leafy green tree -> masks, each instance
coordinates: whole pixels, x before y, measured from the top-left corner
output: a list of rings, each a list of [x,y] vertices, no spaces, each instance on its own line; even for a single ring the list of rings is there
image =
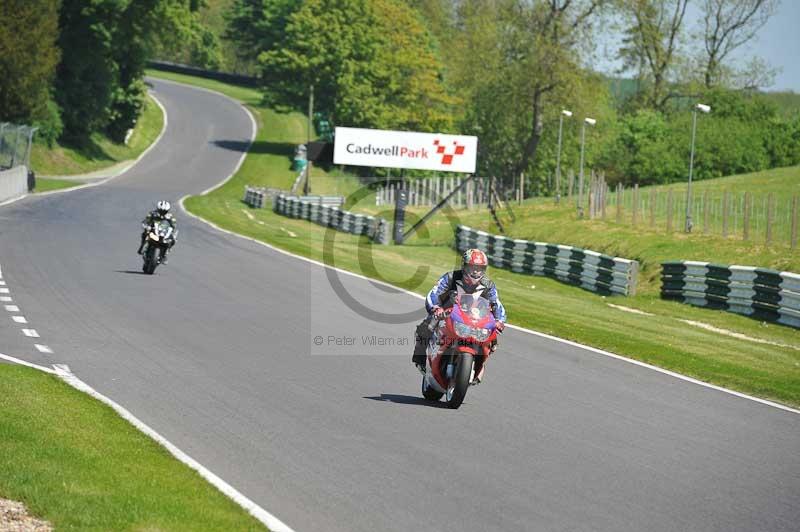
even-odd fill
[[[60,35],[58,43],[62,51],[62,60],[57,69],[56,98],[63,111],[66,136],[77,141],[85,140],[93,132],[106,129],[116,141],[122,141],[126,130],[133,126],[143,104],[145,88],[142,80],[147,59],[157,43],[180,39],[191,34],[191,8],[199,5],[196,0],[63,0],[59,22]]]
[[[61,123],[57,106],[51,101],[51,89],[56,67],[60,56],[56,43],[59,0],[5,0],[0,3],[0,120],[40,125],[39,137],[51,141],[60,134]]]
[[[290,15],[300,6],[296,0],[234,0],[225,16],[227,27],[223,37],[235,44],[235,52],[239,59],[246,64],[257,64],[259,54],[280,47],[284,40],[284,32]]]
[[[441,81],[441,67],[434,53],[431,38],[414,11],[397,0],[307,0],[288,18],[283,37],[283,47],[264,50],[259,57],[267,102],[279,106],[304,109],[310,86],[314,84],[317,107],[327,113],[334,123],[353,126],[423,130],[447,130],[451,125],[450,105],[452,101]]]

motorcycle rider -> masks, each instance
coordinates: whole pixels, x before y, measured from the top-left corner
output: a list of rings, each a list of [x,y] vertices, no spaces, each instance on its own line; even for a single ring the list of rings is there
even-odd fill
[[[452,307],[456,294],[476,294],[489,300],[496,322],[497,333],[501,333],[505,329],[506,312],[499,298],[495,284],[485,275],[488,264],[488,260],[485,253],[478,249],[467,249],[462,256],[462,269],[445,273],[428,294],[425,304],[429,314],[417,327],[414,353],[412,357],[413,364],[425,375],[426,369],[426,348],[432,333],[429,328],[432,319],[442,319],[445,314],[445,308]],[[496,348],[496,342],[492,347],[493,352]]]
[[[148,231],[152,224],[156,223],[163,220],[167,221],[171,226],[173,230],[171,244],[166,248],[162,257],[161,264],[168,264],[167,257],[172,247],[175,243],[177,235],[176,220],[174,216],[170,213],[171,205],[167,200],[162,200],[157,203],[156,208],[148,213],[142,222],[143,232],[142,232],[140,245],[137,254],[142,254]]]

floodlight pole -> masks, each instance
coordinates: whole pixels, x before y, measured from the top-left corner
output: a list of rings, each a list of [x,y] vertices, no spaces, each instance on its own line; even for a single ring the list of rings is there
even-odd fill
[[[570,117],[573,112],[566,110],[562,110],[560,114],[558,140],[557,159],[556,178],[556,186],[555,203],[559,204],[560,200],[561,184],[560,162],[561,154],[562,138],[563,120],[564,116]]]
[[[585,131],[587,123],[592,126],[596,124],[596,120],[588,117],[584,119],[582,126],[581,141],[580,166],[579,183],[578,206],[578,214],[579,218],[583,218],[583,195],[584,173],[584,163],[585,141]]]
[[[304,181],[303,195],[308,196],[310,189],[310,183],[309,185],[311,168],[312,163],[310,158],[311,150],[310,146],[311,138],[311,130],[313,122],[314,87],[311,83],[310,88],[308,115],[307,134],[306,155],[306,177]]]
[[[685,233],[691,233],[693,225],[691,213],[691,206],[692,200],[691,189],[693,174],[693,162],[695,150],[697,115],[698,110],[707,113],[710,111],[710,106],[702,104],[696,104],[693,109],[693,117],[689,171],[686,202],[685,225]]]

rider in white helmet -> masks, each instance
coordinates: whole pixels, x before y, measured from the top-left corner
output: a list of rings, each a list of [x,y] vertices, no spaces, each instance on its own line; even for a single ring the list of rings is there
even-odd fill
[[[140,246],[137,253],[141,255],[143,251],[144,244],[147,236],[147,229],[154,222],[165,220],[169,222],[173,229],[173,238],[172,242],[165,252],[161,262],[163,264],[167,264],[167,257],[172,246],[174,246],[177,234],[176,221],[175,217],[170,213],[171,205],[167,200],[162,200],[157,203],[156,208],[148,213],[142,224],[144,230],[141,236]]]

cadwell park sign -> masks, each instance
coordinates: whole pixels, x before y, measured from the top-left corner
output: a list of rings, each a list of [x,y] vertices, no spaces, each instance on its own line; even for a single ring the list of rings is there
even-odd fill
[[[478,138],[473,136],[437,134],[339,127],[335,127],[334,164],[360,166],[413,169],[469,173],[475,173]]]

